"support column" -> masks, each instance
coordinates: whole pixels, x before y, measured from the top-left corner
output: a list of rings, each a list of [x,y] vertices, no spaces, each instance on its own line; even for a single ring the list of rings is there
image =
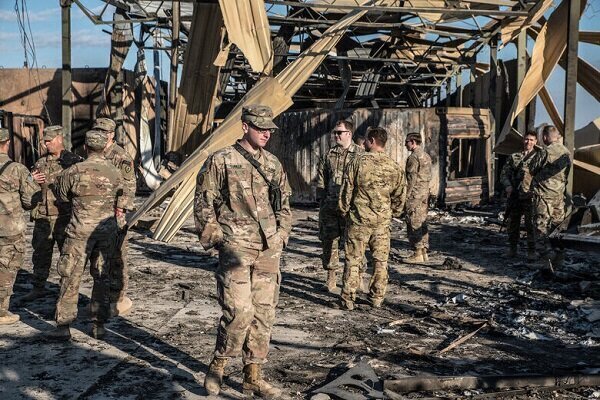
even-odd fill
[[[463,88],[464,90],[462,83],[462,71],[461,69],[456,77],[456,95],[457,93],[456,106],[459,107],[463,107]]]
[[[470,81],[469,88],[469,103],[470,107],[477,108],[479,107],[479,104],[477,104],[476,99],[476,91],[477,93],[476,83],[475,64],[472,64],[470,68],[470,73],[469,77]]]
[[[573,158],[574,150],[574,140],[575,122],[576,100],[577,70],[578,66],[578,46],[579,36],[580,0],[569,0],[569,9],[567,39],[566,60],[565,100],[564,111],[564,145],[568,148]],[[572,195],[573,181],[573,168],[570,168],[567,184],[567,198],[569,203]]]
[[[492,131],[490,139],[490,143],[492,150],[495,146],[495,141],[501,127],[500,118],[501,99],[500,84],[500,78],[501,74],[498,57],[498,36],[496,35],[490,40],[490,69],[489,92],[488,104],[493,116],[494,121],[492,127]],[[491,197],[495,193],[496,167],[495,153],[490,154],[490,170],[488,174],[489,180],[489,191]]]
[[[72,120],[72,86],[71,63],[71,8],[72,0],[60,0],[61,10],[62,36],[62,67],[61,71],[62,83],[62,111],[63,141],[64,145],[67,150],[71,150],[72,144],[72,128],[71,124]]]
[[[525,29],[518,35],[517,48],[517,90],[519,89],[524,79],[526,73],[527,65],[527,34]],[[517,124],[516,128],[518,132],[524,135],[526,130],[526,110],[524,110],[516,117]]]
[[[165,148],[169,149],[169,144],[168,142],[172,137],[175,120],[175,112],[177,93],[178,61],[179,40],[180,32],[180,5],[179,1],[172,1],[172,43],[169,86],[169,103],[168,126],[168,131],[166,139]]]
[[[446,83],[446,96],[445,103],[446,107],[450,107],[451,105],[450,98],[451,100],[451,92],[452,82],[452,78],[451,76],[447,78]]]

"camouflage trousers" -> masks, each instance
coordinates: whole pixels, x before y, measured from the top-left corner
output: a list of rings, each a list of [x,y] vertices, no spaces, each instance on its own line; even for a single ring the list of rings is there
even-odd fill
[[[23,257],[25,242],[23,234],[7,237],[0,237],[0,316],[4,316],[8,309],[10,298],[13,292],[13,288],[17,274],[23,263]]]
[[[218,299],[223,312],[219,322],[215,352],[215,357],[226,358],[237,356],[241,352],[244,365],[265,363],[268,354],[272,328],[275,318],[275,310],[279,300],[281,277],[279,270],[279,265],[282,247],[262,251],[223,245],[219,251],[219,266],[216,274]]]
[[[109,229],[97,230],[87,237],[67,237],[63,246],[63,250],[58,265],[58,271],[60,278],[60,291],[56,309],[56,319],[57,325],[64,325],[72,323],[77,316],[79,289],[84,269],[88,259],[95,259],[94,263],[90,263],[90,273],[94,279],[91,302],[91,310],[92,320],[102,322],[107,320],[110,312],[109,277],[110,264],[115,247],[116,235],[116,224],[113,231]]]
[[[337,205],[333,205],[323,204],[319,210],[319,238],[322,242],[322,264],[325,270],[337,270],[340,268],[339,259],[339,242],[344,240],[345,232],[345,218],[340,215],[338,210]]]
[[[34,224],[32,242],[33,253],[32,257],[33,271],[33,285],[37,288],[43,288],[48,278],[52,262],[53,251],[55,243],[61,253],[65,238],[65,231],[70,219],[70,214],[63,216],[51,216],[36,218]]]
[[[115,303],[121,300],[125,296],[128,286],[129,279],[128,256],[128,234],[125,235],[120,246],[116,245],[110,264],[109,279],[110,277],[110,299],[111,303]],[[91,256],[90,263],[93,267],[97,262],[95,256]],[[117,223],[121,227],[125,225],[124,220]]]
[[[390,250],[390,230],[389,223],[373,227],[367,226],[350,224],[348,228],[345,248],[346,258],[343,277],[343,283],[341,296],[343,301],[348,302],[354,302],[356,298],[356,292],[359,286],[359,276],[367,244],[372,254],[373,274],[369,286],[369,298],[376,300],[383,299],[387,288],[388,276],[388,258]]]
[[[413,248],[422,248],[429,249],[429,239],[427,223],[426,223],[428,207],[427,198],[423,199],[407,199],[406,213],[407,229],[407,235],[410,243]]]
[[[541,196],[535,196],[533,200],[533,205],[535,213],[536,245],[541,255],[547,255],[552,249],[548,236],[565,218],[565,206],[563,197],[551,198],[545,198]]]
[[[510,208],[510,212],[507,216],[506,227],[508,235],[508,241],[511,246],[516,247],[518,244],[520,236],[520,226],[521,218],[524,217],[527,236],[528,249],[535,249],[535,239],[534,216],[533,202],[532,199],[518,199],[513,201]]]

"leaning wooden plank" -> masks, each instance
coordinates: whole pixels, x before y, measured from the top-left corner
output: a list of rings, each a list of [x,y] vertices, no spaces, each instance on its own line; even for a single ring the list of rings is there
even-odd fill
[[[273,51],[270,27],[266,12],[264,0],[233,1],[229,0],[219,0],[221,10],[227,31],[229,41],[233,43],[242,51],[249,63],[253,71],[266,75],[270,75],[273,67]]]
[[[534,46],[531,59],[531,65],[527,72],[514,100],[508,117],[496,142],[496,149],[500,148],[502,144],[511,131],[512,124],[516,118],[539,92],[555,67],[558,63],[566,47],[567,26],[569,2],[563,1],[555,10],[541,29]],[[580,16],[586,5],[586,0],[581,1]]]
[[[575,159],[574,161],[573,159],[573,164],[578,167],[584,169],[597,175],[600,176],[600,167]]]
[[[589,386],[595,386],[600,385],[600,375],[561,375],[557,376],[549,375],[508,375],[504,376],[443,376],[439,377],[423,376],[418,376],[384,381],[384,389],[392,391],[396,393],[404,393],[422,391],[448,390],[465,389],[496,389],[530,387],[560,387],[568,385]]]
[[[502,48],[515,39],[522,30],[526,29],[536,23],[540,19],[553,3],[553,0],[543,0],[534,6],[535,10],[531,10],[530,15],[523,17],[508,17],[502,20],[501,25],[501,34]]]
[[[554,102],[551,97],[550,93],[548,91],[545,86],[541,88],[539,95],[553,123],[562,134],[564,131],[564,124],[561,115],[558,111]]]

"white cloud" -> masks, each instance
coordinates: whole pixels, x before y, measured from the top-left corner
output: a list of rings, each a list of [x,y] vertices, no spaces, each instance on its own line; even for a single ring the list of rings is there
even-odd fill
[[[36,22],[40,22],[47,21],[53,19],[60,18],[60,8],[53,8],[37,11],[29,11],[29,20],[31,23]],[[13,8],[10,10],[0,10],[0,21],[13,22],[17,22],[17,15]]]

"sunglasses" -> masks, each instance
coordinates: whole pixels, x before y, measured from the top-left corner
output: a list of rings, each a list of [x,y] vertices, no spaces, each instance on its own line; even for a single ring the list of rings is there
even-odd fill
[[[334,130],[333,129],[332,134],[337,135],[342,135],[344,133],[349,132],[351,131],[345,130]]]

